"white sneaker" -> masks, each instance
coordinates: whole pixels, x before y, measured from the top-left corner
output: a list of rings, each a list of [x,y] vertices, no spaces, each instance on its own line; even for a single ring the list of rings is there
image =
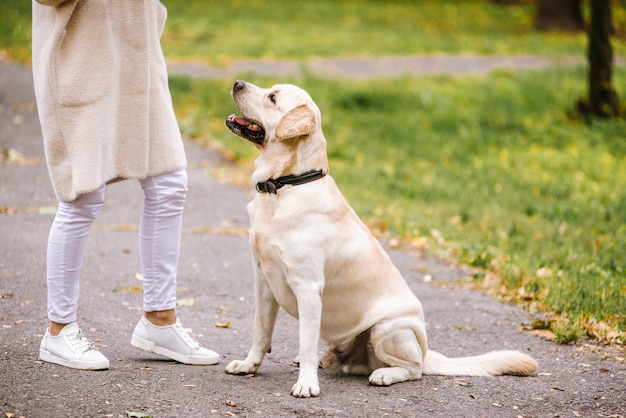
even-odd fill
[[[153,324],[144,317],[142,317],[136,326],[131,339],[131,345],[140,349],[165,356],[175,360],[181,363],[193,365],[210,365],[219,363],[219,354],[202,347],[185,331],[177,317],[175,325],[165,326],[157,326]]]
[[[75,321],[66,325],[62,328],[58,336],[52,336],[47,329],[40,345],[40,359],[44,361],[76,369],[93,370],[97,370],[108,369],[110,365],[109,361],[104,355],[99,352],[91,342],[86,339]]]

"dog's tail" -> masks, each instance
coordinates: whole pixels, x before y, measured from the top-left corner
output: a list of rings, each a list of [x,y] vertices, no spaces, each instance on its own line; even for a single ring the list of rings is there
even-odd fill
[[[537,362],[529,356],[517,351],[494,351],[484,354],[476,356],[457,358],[449,358],[439,353],[429,350],[423,360],[423,373],[429,375],[466,376],[484,376],[513,375],[527,376],[533,373],[537,370]]]

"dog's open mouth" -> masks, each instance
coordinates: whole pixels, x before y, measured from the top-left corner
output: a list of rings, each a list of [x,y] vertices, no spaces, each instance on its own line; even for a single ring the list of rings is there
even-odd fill
[[[265,137],[265,129],[257,122],[252,121],[243,117],[237,116],[235,114],[231,114],[225,122],[226,126],[235,134],[244,138],[254,143],[255,144],[262,145]]]

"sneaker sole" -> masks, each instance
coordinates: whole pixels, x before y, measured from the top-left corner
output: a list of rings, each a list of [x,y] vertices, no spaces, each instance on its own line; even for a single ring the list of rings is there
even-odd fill
[[[137,336],[133,335],[131,339],[131,345],[142,350],[164,356],[174,360],[180,363],[191,365],[213,365],[219,363],[219,355],[211,357],[206,357],[186,356],[157,345],[150,341]]]
[[[51,353],[45,350],[40,349],[40,359],[43,361],[59,365],[66,367],[75,369],[88,370],[102,370],[109,369],[110,363],[108,360],[99,362],[86,362],[74,360],[66,360]]]

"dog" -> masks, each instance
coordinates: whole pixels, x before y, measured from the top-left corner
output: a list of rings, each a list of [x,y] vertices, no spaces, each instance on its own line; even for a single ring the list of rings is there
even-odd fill
[[[421,378],[422,374],[461,376],[530,375],[536,371],[537,363],[529,356],[516,351],[496,351],[474,357],[450,358],[428,349],[423,307],[381,245],[344,198],[334,180],[328,173],[329,168],[320,110],[306,91],[291,84],[278,84],[266,89],[238,79],[232,90],[232,97],[240,115],[230,115],[224,123],[231,132],[249,141],[260,151],[252,177],[257,193],[247,207],[250,219],[249,237],[254,267],[255,302],[252,345],[245,360],[229,362],[224,371],[231,374],[253,374],[257,372],[266,353],[270,352],[275,321],[280,307],[299,320],[299,376],[290,393],[296,397],[314,397],[320,394],[318,366],[330,371],[369,376],[369,384],[383,386]],[[328,343],[329,349],[320,359],[318,349],[320,337]]]

